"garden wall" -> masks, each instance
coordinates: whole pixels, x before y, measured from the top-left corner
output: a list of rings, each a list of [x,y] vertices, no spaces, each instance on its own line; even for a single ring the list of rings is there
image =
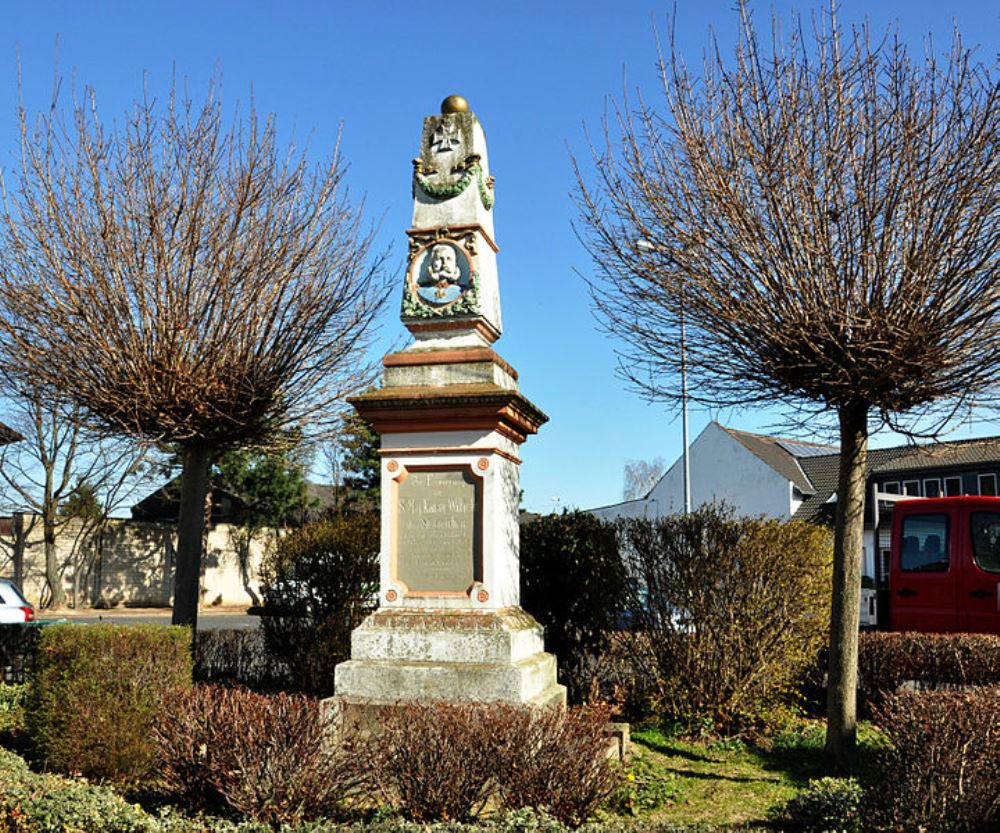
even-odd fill
[[[174,565],[176,552],[176,525],[169,523],[109,519],[100,533],[75,518],[60,522],[56,543],[57,558],[61,568],[68,602],[77,606],[169,606],[172,598]],[[230,524],[218,524],[210,528],[202,569],[202,595],[204,602],[229,605],[249,605],[259,603],[258,572],[266,533],[250,543],[244,572],[239,554],[243,530]],[[0,577],[16,577],[29,601],[38,606],[45,588],[45,556],[40,517],[26,513],[18,517],[0,519]],[[19,524],[24,543],[18,545]]]

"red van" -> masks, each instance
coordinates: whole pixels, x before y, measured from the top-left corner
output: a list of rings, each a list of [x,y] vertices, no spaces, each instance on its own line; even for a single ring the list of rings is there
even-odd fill
[[[895,631],[1000,633],[1000,497],[947,497],[898,501],[893,508],[889,585],[890,628]]]

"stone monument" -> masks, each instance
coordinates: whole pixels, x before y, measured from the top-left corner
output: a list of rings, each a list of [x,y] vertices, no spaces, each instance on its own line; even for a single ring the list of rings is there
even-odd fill
[[[548,418],[518,391],[517,374],[491,347],[502,332],[493,219],[494,191],[483,129],[463,98],[454,95],[442,102],[441,113],[424,119],[419,157],[412,162],[413,216],[400,319],[416,340],[404,350],[384,357],[384,387],[349,400],[381,435],[381,538],[379,606],[352,634],[350,659],[335,669],[335,704],[345,718],[353,712],[410,700],[501,701],[515,704],[564,705],[566,689],[556,682],[555,657],[544,652],[541,626],[519,606],[519,448]]]

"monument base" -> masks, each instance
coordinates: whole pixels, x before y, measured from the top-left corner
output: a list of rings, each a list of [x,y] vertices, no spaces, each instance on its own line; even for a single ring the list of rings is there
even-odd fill
[[[543,628],[528,614],[518,607],[492,611],[407,609],[382,609],[371,615],[352,634],[352,658],[335,668],[335,697],[325,702],[328,709],[334,709],[340,725],[366,725],[377,720],[378,711],[407,701],[486,702],[499,701],[516,705],[564,707],[566,702],[566,688],[556,682],[556,657],[543,651]]]

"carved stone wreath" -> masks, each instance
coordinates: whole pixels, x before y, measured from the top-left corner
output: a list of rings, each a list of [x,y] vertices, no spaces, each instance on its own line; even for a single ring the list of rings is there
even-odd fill
[[[474,154],[451,169],[451,176],[457,175],[457,179],[452,179],[434,183],[429,177],[438,173],[436,169],[425,167],[422,158],[414,158],[413,193],[415,197],[417,188],[427,195],[435,199],[450,199],[464,192],[475,178],[481,203],[487,211],[491,210],[495,202],[493,177],[484,177],[479,155]]]

